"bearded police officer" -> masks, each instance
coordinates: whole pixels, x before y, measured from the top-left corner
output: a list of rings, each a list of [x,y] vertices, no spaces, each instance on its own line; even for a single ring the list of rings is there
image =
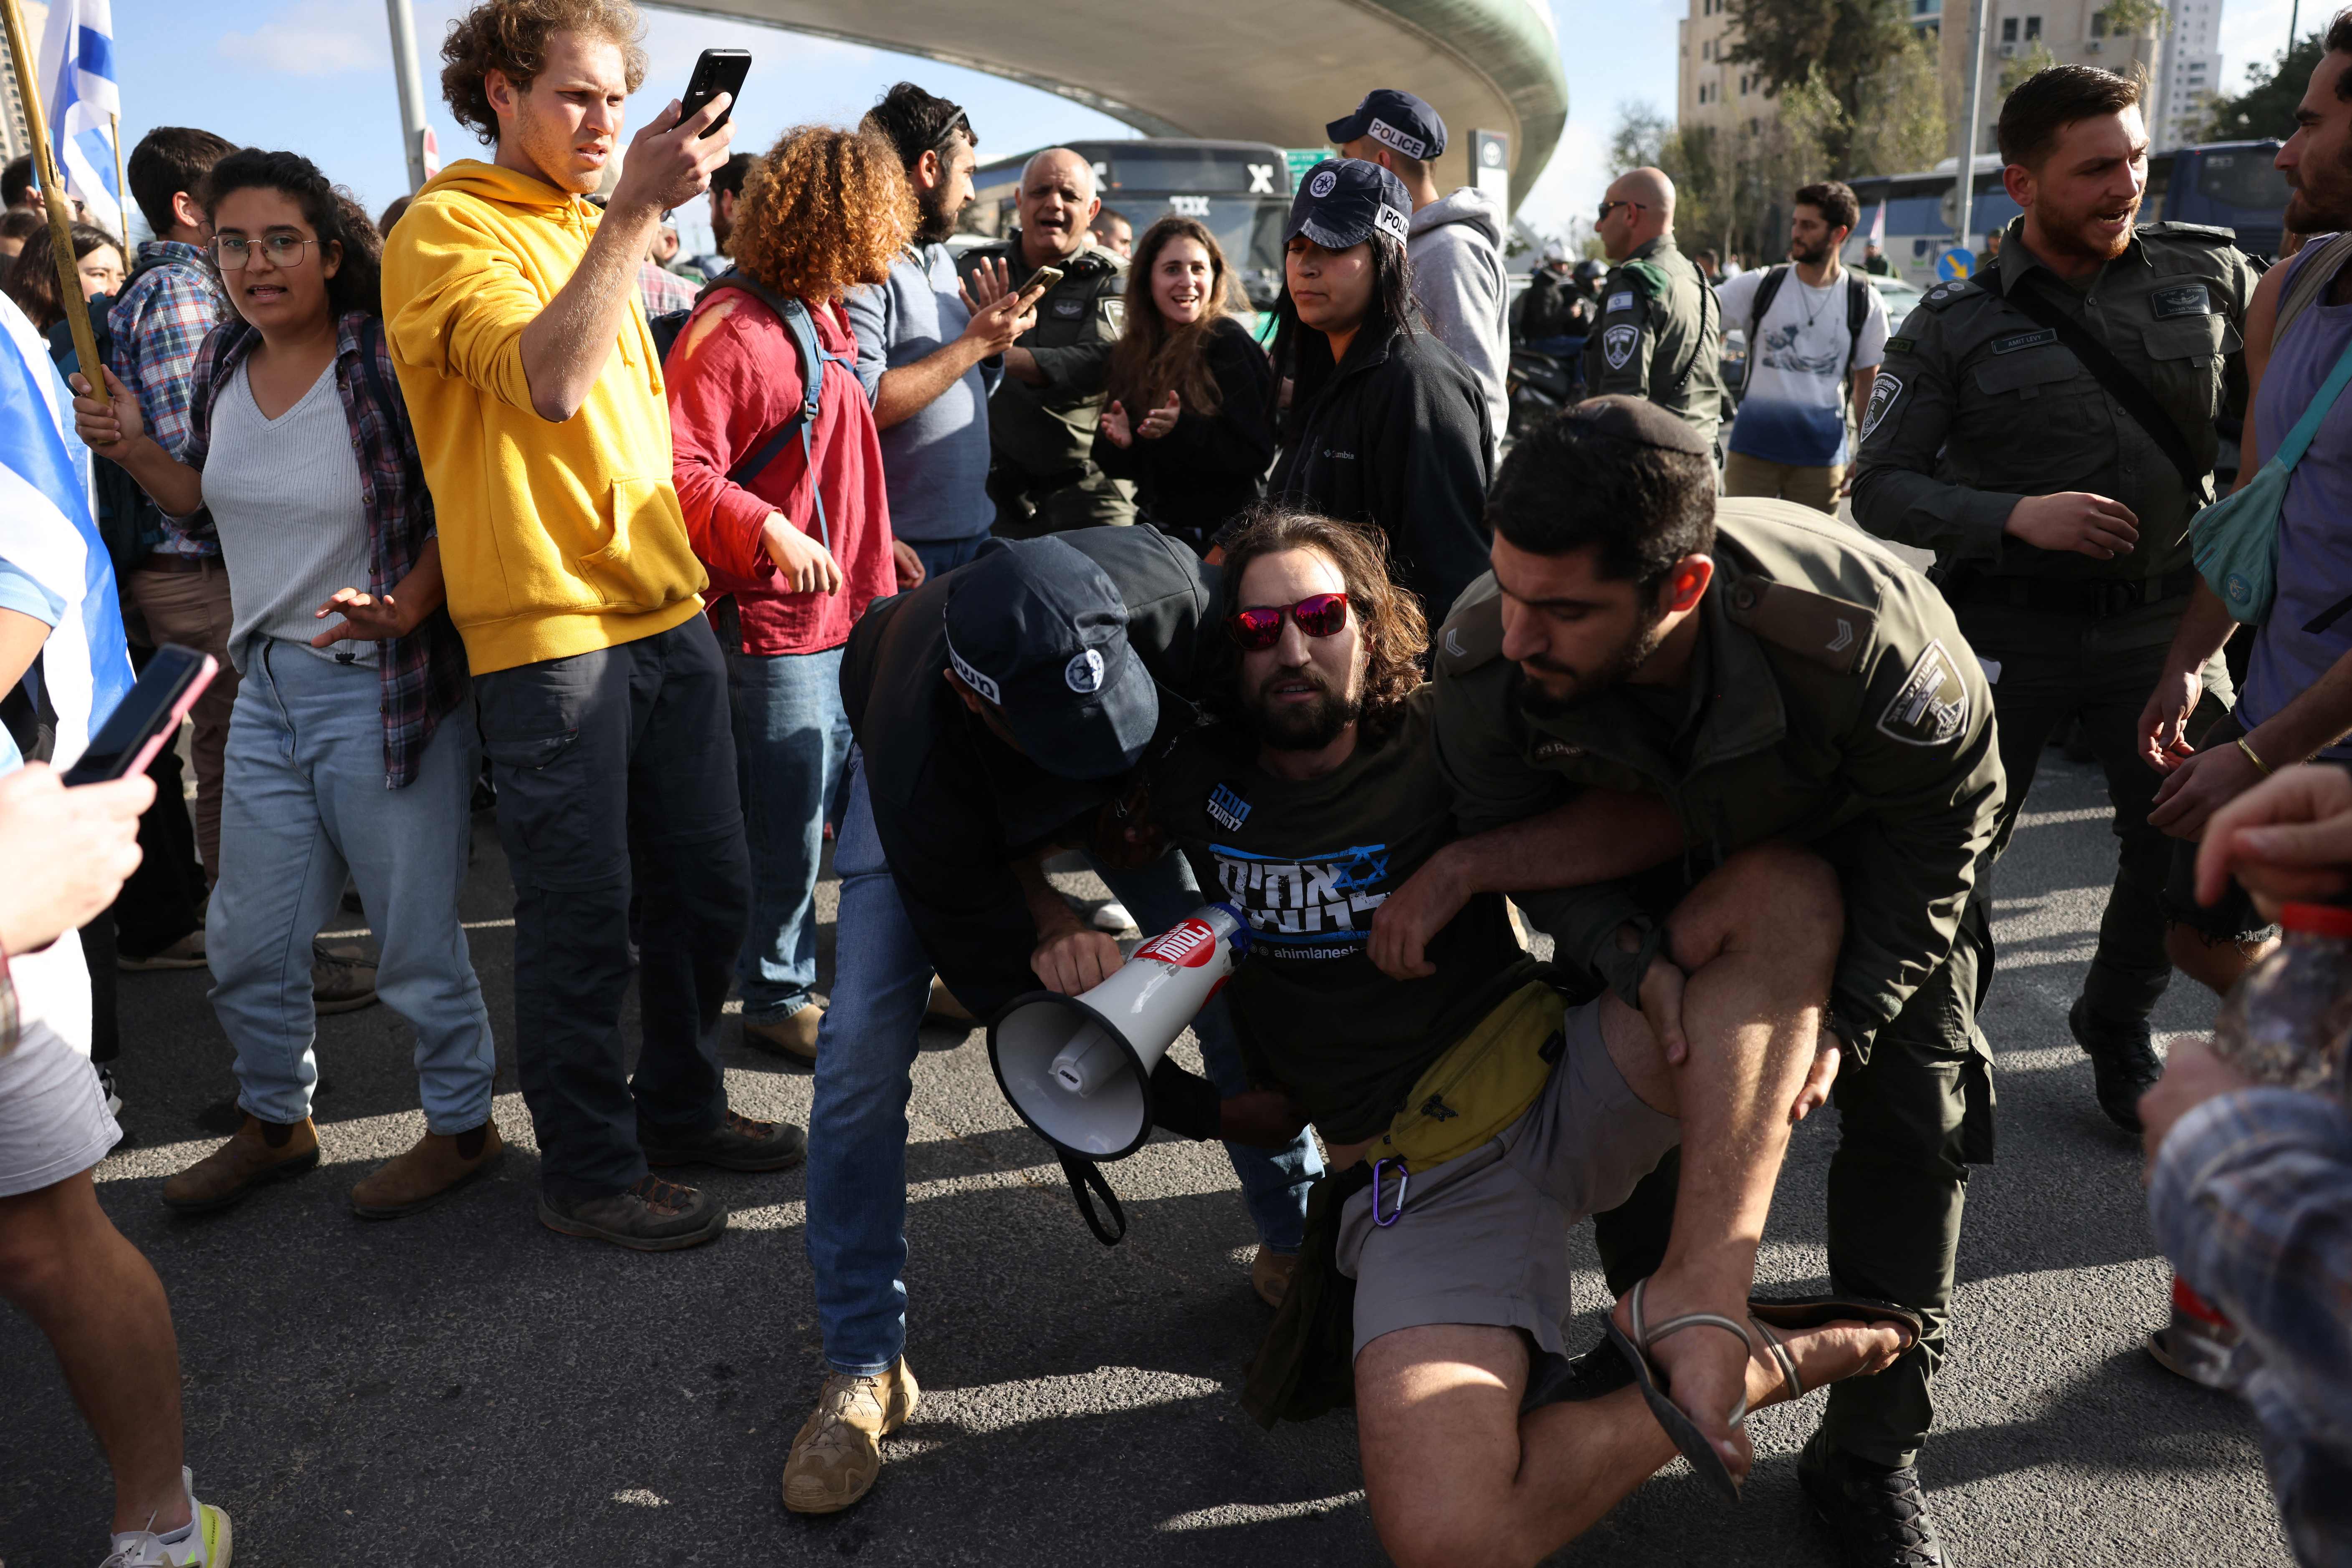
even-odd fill
[[[1506,462],[1490,500],[1494,571],[1466,590],[1436,639],[1436,737],[1466,837],[1436,855],[1375,917],[1373,957],[1392,973],[1416,970],[1426,938],[1477,891],[1508,890],[1556,941],[1556,960],[1590,970],[1671,1042],[1679,1033],[1685,954],[1666,942],[1667,918],[1703,877],[1744,848],[1780,838],[1809,848],[1839,872],[1845,929],[1822,1025],[1843,1059],[1833,1083],[1842,1136],[1828,1175],[1829,1264],[1837,1289],[1899,1303],[1925,1319],[1926,1337],[1887,1372],[1838,1386],[1799,1467],[1804,1488],[1858,1565],[1927,1568],[1942,1561],[1913,1465],[1933,1416],[1928,1384],[1943,1355],[1967,1167],[1991,1156],[1990,1059],[1973,1021],[1986,978],[1985,922],[1972,891],[2003,793],[1984,678],[1940,595],[1891,554],[1810,509],[1771,499],[1716,500],[1709,447],[1686,425],[1645,403],[1614,395],[1590,401],[1530,430]],[[1621,1295],[1663,1260],[1676,1173],[1671,1160],[1595,1227],[1612,1289]],[[1617,814],[1612,854],[1641,853],[1649,871],[1578,888],[1592,852],[1578,816],[1600,790],[1644,794],[1658,810],[1647,826]]]
[[[1021,539],[1084,526],[1132,522],[1133,502],[1089,459],[1102,405],[1110,353],[1123,328],[1124,260],[1094,240],[1089,226],[1100,209],[1095,171],[1084,157],[1064,147],[1036,153],[1024,169],[1017,201],[1020,226],[997,243],[968,252],[958,266],[964,277],[987,268],[1001,284],[1025,290],[1039,268],[1052,267],[1063,274],[1035,302],[1036,325],[1004,353],[1004,379],[989,401],[992,457],[987,489],[997,507],[996,534]]]
[[[1125,776],[1194,715],[1185,693],[1201,689],[1218,588],[1217,570],[1152,528],[1089,528],[1036,541],[986,542],[972,562],[872,606],[852,633],[842,664],[841,689],[856,742],[835,864],[841,879],[835,986],[817,1046],[806,1231],[827,1372],[816,1410],[794,1441],[782,1482],[786,1505],[798,1512],[835,1512],[862,1499],[879,1475],[878,1438],[913,1410],[919,1393],[906,1364],[905,1175],[909,1078],[933,970],[982,1018],[1040,984],[1070,994],[1090,988],[1121,963],[1114,940],[1083,925],[1045,878],[1040,862],[1060,839],[1090,837],[1097,814],[1126,791]],[[1197,1085],[1182,1131],[1265,1145],[1231,1151],[1262,1244],[1252,1283],[1276,1300],[1303,1237],[1305,1193],[1322,1163],[1297,1125],[1239,1121],[1233,1100],[1248,1084],[1222,1002],[1194,1026],[1215,1087]],[[1104,870],[1115,894],[1150,929],[1166,929],[1203,901],[1181,859],[1171,853],[1136,871]],[[1166,1125],[1172,1099],[1155,1097]]]
[[[1996,262],[1930,291],[1893,339],[1865,416],[1853,510],[1870,531],[1936,552],[1938,578],[1991,682],[2010,793],[2000,843],[2005,845],[2051,731],[2077,715],[2109,781],[2121,858],[2089,972],[2069,1015],[2074,1036],[2093,1058],[2099,1105],[2119,1126],[2137,1131],[2137,1100],[2159,1075],[2147,1019],[2169,978],[2166,921],[2184,927],[2174,941],[2224,949],[2260,934],[2243,900],[2210,910],[2163,897],[2170,847],[2147,819],[2162,778],[2138,754],[2138,723],[2195,583],[2189,523],[2211,493],[2216,416],[2243,402],[2240,334],[2257,276],[2227,231],[2173,223],[2133,229],[2146,183],[2148,142],[2134,79],[2070,64],[2038,72],[2006,100],[1998,129],[2007,189],[2023,209]],[[2227,710],[2231,684],[2219,654],[2206,660],[2192,742]]]
[[[1675,195],[1673,181],[1661,170],[1644,167],[1629,172],[1610,184],[1595,226],[1612,268],[1601,286],[1600,323],[1585,344],[1585,383],[1594,395],[1620,393],[1648,399],[1688,422],[1712,449],[1727,403],[1720,376],[1721,311],[1699,268],[1678,249],[1672,229]]]

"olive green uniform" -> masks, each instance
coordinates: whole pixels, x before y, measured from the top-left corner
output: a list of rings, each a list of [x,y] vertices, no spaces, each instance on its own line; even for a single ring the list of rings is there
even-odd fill
[[[987,489],[998,507],[993,531],[1001,537],[1025,538],[1084,526],[1133,522],[1133,501],[1090,458],[1102,408],[1111,350],[1123,331],[1125,262],[1090,239],[1077,254],[1056,263],[1066,275],[1036,302],[1036,325],[1015,342],[1032,354],[1046,383],[1036,387],[1007,374],[990,398],[992,460]],[[1003,241],[966,252],[957,263],[965,279],[982,264],[1002,260],[1016,290],[1032,276],[1016,228]]]
[[[1559,718],[1535,718],[1519,708],[1520,670],[1501,655],[1500,595],[1490,574],[1467,589],[1437,638],[1437,741],[1464,832],[1476,833],[1549,809],[1588,785],[1660,795],[1677,810],[1687,844],[1683,858],[1623,881],[1513,896],[1555,940],[1557,963],[1585,967],[1632,1004],[1668,912],[1696,881],[1737,850],[1777,837],[1806,846],[1838,868],[1846,901],[1846,935],[1832,984],[1831,1025],[1852,1048],[1834,1090],[1843,1133],[1828,1178],[1829,1258],[1836,1286],[1916,1309],[1928,1325],[1921,1345],[1885,1373],[1833,1389],[1825,1425],[1838,1447],[1883,1465],[1909,1464],[1933,1419],[1928,1383],[1942,1356],[1968,1165],[1992,1157],[1990,1056],[1973,1021],[1986,983],[1984,918],[1974,883],[2003,798],[2001,770],[1983,674],[1936,588],[1888,552],[1817,512],[1780,500],[1733,499],[1717,503],[1717,576],[1701,604],[1702,637],[1685,688],[1616,687]],[[1630,1203],[1595,1226],[1612,1289],[1622,1292],[1663,1258],[1673,1172],[1664,1165]],[[1619,952],[1621,927],[1643,935],[1639,952]]]
[[[1584,370],[1589,396],[1622,393],[1648,400],[1685,420],[1712,447],[1727,405],[1720,371],[1721,310],[1713,290],[1668,234],[1644,244],[1612,267],[1601,287],[1600,321],[1586,342]]]
[[[2195,511],[2210,498],[2216,417],[2243,405],[2241,329],[2258,276],[2225,230],[2168,222],[2144,228],[2084,285],[2061,281],[2027,247],[2018,218],[1988,273],[1932,289],[1893,338],[1864,420],[1853,502],[1855,519],[1873,533],[1935,552],[1939,583],[1991,678],[2010,795],[1994,853],[2005,846],[2052,731],[2078,714],[2109,783],[2121,857],[2084,994],[2093,1016],[2115,1024],[2146,1019],[2169,979],[2162,897],[2171,842],[2146,821],[2162,778],[2138,758],[2138,723],[2195,583],[2189,529]],[[2087,490],[2126,505],[2137,520],[2137,546],[2110,560],[2039,549],[2003,531],[2019,497]],[[2017,307],[2024,289],[2055,302],[2147,388],[2176,427],[2200,478],[2189,486],[2164,448],[2063,342]],[[2191,737],[2228,710],[2231,681],[2218,655],[2204,670],[2205,695]]]

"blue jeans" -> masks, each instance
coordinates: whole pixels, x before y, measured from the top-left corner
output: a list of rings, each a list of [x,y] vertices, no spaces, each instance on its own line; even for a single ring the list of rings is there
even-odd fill
[[[826,805],[838,789],[853,739],[838,687],[843,648],[782,657],[748,654],[722,643],[727,658],[738,779],[745,816],[752,889],[751,920],[737,971],[745,1024],[774,1024],[809,1005],[816,972],[815,900]]]
[[[833,1370],[855,1375],[878,1374],[898,1357],[905,1344],[905,1169],[911,1071],[933,971],[916,937],[879,847],[859,754],[852,751],[849,795],[835,853],[841,894],[833,999],[821,1028],[809,1137],[806,1234],[826,1359]],[[1304,1134],[1280,1154],[1228,1146],[1264,1243],[1277,1251],[1297,1251],[1303,1237],[1305,1191],[1322,1168],[1312,1137]],[[1112,887],[1147,925],[1170,909],[1169,924],[1200,901],[1162,869],[1119,876]],[[1198,1032],[1211,1076],[1228,1095],[1247,1087],[1229,1025],[1203,1024]]]
[[[969,562],[992,535],[984,532],[963,539],[938,541],[905,540],[916,552],[925,569],[927,580]]]
[[[348,870],[380,942],[377,994],[414,1030],[421,1102],[430,1131],[449,1135],[478,1128],[489,1118],[494,1059],[492,1031],[459,919],[458,898],[469,858],[471,791],[479,755],[471,699],[441,720],[413,781],[400,790],[386,790],[379,671],[372,665],[332,663],[291,642],[257,640],[238,689],[226,751],[220,879],[212,896],[207,938],[215,1010],[235,1049],[240,1108],[267,1121],[293,1124],[308,1117],[315,1081],[312,939],[336,911]]]

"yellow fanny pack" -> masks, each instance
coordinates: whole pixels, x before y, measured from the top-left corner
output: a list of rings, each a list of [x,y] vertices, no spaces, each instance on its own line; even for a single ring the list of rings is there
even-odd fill
[[[1423,1072],[1383,1136],[1365,1152],[1374,1166],[1391,1163],[1412,1172],[1424,1172],[1480,1147],[1515,1122],[1540,1095],[1558,1059],[1565,1000],[1551,985],[1531,981],[1505,999]]]

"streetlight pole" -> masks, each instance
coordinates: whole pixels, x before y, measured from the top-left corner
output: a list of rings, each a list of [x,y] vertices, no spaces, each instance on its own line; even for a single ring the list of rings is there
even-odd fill
[[[423,186],[427,177],[425,159],[425,106],[416,52],[411,0],[387,0],[388,18],[403,124],[403,141],[412,195]]]
[[[1975,146],[1981,101],[1985,47],[1989,26],[1986,0],[1972,0],[1969,31],[1969,66],[1966,89],[1962,142],[1956,177],[1957,205],[1956,217],[1957,238],[1959,248],[1968,249],[1971,238]]]

